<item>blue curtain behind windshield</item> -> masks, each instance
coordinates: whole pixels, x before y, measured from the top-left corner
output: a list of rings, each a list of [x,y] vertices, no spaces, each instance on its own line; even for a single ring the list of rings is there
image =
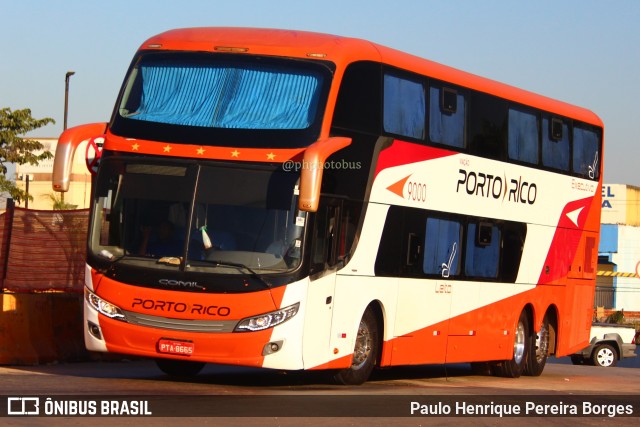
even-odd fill
[[[171,124],[204,127],[254,129],[303,129],[310,126],[315,116],[321,82],[320,75],[304,74],[299,71],[292,72],[288,70],[262,68],[258,69],[235,68],[220,66],[197,67],[179,66],[141,66],[142,80],[142,96],[139,108],[136,112],[128,114],[128,118]]]

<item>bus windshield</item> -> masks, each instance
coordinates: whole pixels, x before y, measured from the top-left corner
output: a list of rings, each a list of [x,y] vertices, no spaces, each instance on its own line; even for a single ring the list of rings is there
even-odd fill
[[[141,161],[129,162],[113,159],[105,159],[98,180],[94,203],[90,249],[94,256],[111,261],[118,261],[149,268],[183,268],[187,271],[212,271],[234,274],[247,274],[246,268],[259,272],[277,273],[294,269],[299,265],[306,214],[297,210],[297,178],[295,174],[272,170],[206,166],[201,164],[182,165]]]
[[[114,132],[123,136],[154,140],[163,140],[157,134],[180,132],[181,137],[172,140],[206,144],[207,138],[228,136],[232,130],[278,132],[288,137],[311,131],[319,126],[328,78],[327,67],[305,61],[276,60],[262,57],[181,52],[147,52],[138,57],[127,77],[114,119]],[[157,130],[159,125],[166,127],[161,131]]]

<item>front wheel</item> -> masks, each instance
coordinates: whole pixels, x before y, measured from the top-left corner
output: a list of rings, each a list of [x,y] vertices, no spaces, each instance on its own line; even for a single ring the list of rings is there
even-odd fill
[[[377,355],[379,346],[378,327],[376,317],[371,309],[367,309],[364,314],[359,324],[351,366],[338,372],[334,375],[334,379],[337,383],[345,385],[359,385],[365,382],[369,377],[377,361]]]
[[[531,338],[529,332],[529,323],[526,313],[523,311],[520,316],[514,333],[513,354],[511,359],[495,363],[492,367],[492,373],[497,376],[512,378],[517,378],[521,376],[524,371],[529,357]]]
[[[204,368],[205,364],[204,362],[196,362],[183,360],[165,359],[156,359],[156,364],[161,371],[168,375],[178,377],[191,377],[196,375]]]
[[[592,361],[595,366],[608,367],[612,367],[616,366],[617,362],[617,353],[615,349],[611,346],[607,344],[603,344],[598,346],[597,346],[592,354]]]

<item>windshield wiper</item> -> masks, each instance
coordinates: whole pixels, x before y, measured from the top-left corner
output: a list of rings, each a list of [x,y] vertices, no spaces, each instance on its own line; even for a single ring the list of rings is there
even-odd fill
[[[222,266],[233,267],[241,269],[244,269],[249,272],[252,277],[256,279],[268,289],[270,289],[272,285],[254,270],[246,265],[241,263],[230,262],[217,260],[206,260],[199,260],[206,263],[213,264],[217,266]]]

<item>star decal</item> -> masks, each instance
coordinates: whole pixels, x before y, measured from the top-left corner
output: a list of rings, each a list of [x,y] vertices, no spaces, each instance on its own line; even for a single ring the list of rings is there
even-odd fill
[[[201,147],[200,148],[196,150],[198,155],[203,155],[206,150]]]
[[[165,145],[167,146],[163,147],[163,151],[166,153],[169,153],[171,151],[172,147],[169,145]]]
[[[240,152],[237,150],[235,150],[231,152],[231,156],[233,157],[237,157],[235,158],[239,157]]]
[[[137,143],[133,143],[131,147],[132,151],[138,151],[139,147],[139,144]]]
[[[270,160],[274,160],[276,156],[277,155],[271,152],[267,154],[267,159]]]

